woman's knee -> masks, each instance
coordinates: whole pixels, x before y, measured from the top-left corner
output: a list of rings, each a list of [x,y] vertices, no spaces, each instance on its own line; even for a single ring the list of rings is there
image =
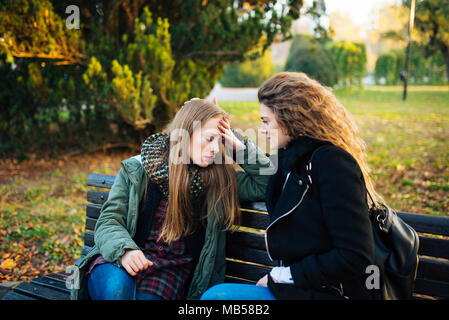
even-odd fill
[[[209,289],[202,295],[201,300],[276,300],[276,299],[268,288],[263,286],[258,286],[251,284],[224,283],[223,283],[214,286]]]
[[[203,293],[203,294],[200,299],[203,300],[230,300],[233,294],[232,295],[232,290],[229,290],[231,284],[222,283],[214,286],[213,286]]]
[[[88,288],[91,298],[95,300],[131,300],[135,299],[135,282],[133,277],[128,274],[125,270],[109,263],[95,266],[89,277],[88,282]]]

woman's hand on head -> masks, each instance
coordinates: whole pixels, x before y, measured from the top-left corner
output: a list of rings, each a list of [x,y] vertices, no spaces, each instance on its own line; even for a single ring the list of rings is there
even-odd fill
[[[137,273],[143,270],[145,270],[150,266],[154,264],[146,258],[144,254],[141,250],[127,250],[123,256],[121,258],[121,263],[125,270],[132,276],[136,276]]]
[[[201,99],[197,97],[193,97],[195,98],[191,98],[190,100],[184,102],[183,105],[183,106],[192,101],[199,100]]]
[[[223,117],[219,122],[218,127],[219,132],[222,137],[226,147],[229,147],[234,150],[242,150],[246,148],[244,144],[236,137],[231,129],[231,126],[228,118],[227,117]],[[217,98],[215,95],[212,102],[216,105],[218,105]]]
[[[218,125],[218,129],[223,139],[223,143],[225,143],[225,146],[232,149],[233,150],[242,150],[246,148],[244,144],[236,137],[231,129],[230,123],[228,118],[224,117],[219,121]]]
[[[183,105],[187,104],[189,102],[196,100],[200,100],[200,98],[196,97],[192,97],[194,98],[189,99],[191,100],[185,101]],[[218,105],[217,98],[218,97],[214,96],[213,101],[214,104],[217,105]]]

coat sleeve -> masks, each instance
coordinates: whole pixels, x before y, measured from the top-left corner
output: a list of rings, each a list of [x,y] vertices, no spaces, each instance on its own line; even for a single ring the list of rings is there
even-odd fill
[[[239,133],[234,131],[235,136],[244,143],[245,147],[243,151],[236,152],[233,154],[234,162],[235,160],[244,171],[236,171],[237,175],[239,198],[241,202],[250,201],[261,201],[265,199],[265,193],[270,177],[275,171],[274,166],[269,157],[258,148],[252,140],[245,138]]]
[[[125,175],[123,167],[121,168],[109,193],[109,197],[102,207],[99,218],[95,226],[94,235],[95,243],[98,247],[100,252],[105,259],[121,267],[120,257],[124,254],[126,249],[139,249],[126,228],[127,222],[130,187],[129,181]]]
[[[309,255],[291,266],[291,271],[295,284],[300,287],[318,289],[340,283],[345,280],[363,275],[367,266],[373,263],[374,253],[374,245],[366,200],[366,191],[362,178],[362,173],[357,163],[353,157],[343,150],[332,147],[318,151],[312,163],[312,187],[318,194],[320,201],[324,223],[331,239],[333,246],[330,251]]]

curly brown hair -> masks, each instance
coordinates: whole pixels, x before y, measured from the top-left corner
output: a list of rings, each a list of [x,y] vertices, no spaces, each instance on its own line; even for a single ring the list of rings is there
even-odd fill
[[[351,154],[360,167],[364,177],[366,186],[374,201],[374,205],[383,202],[381,197],[375,191],[373,182],[369,175],[369,170],[366,159],[366,144],[360,136],[358,127],[352,117],[344,107],[337,99],[330,89],[322,85],[317,81],[300,72],[281,72],[266,80],[260,87],[258,91],[258,99],[273,112],[282,131],[293,138],[301,136],[305,136],[323,141],[327,141]]]

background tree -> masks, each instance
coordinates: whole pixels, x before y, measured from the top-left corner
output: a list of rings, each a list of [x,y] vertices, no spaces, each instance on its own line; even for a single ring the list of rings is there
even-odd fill
[[[63,15],[59,15],[56,11],[50,0],[5,0],[0,3],[0,29],[1,33],[0,44],[0,51],[7,55],[7,61],[11,63],[14,57],[19,58],[36,58],[50,60],[56,65],[81,64],[86,57],[82,52],[84,49],[81,40],[81,31],[66,28],[65,19],[65,9],[69,4],[68,2],[64,7]]]
[[[375,80],[377,84],[381,83],[380,81],[383,77],[385,84],[390,85],[395,84],[397,77],[396,72],[397,74],[397,62],[396,55],[390,53],[384,53],[379,56],[376,61],[375,70]]]
[[[356,81],[360,87],[363,87],[362,79],[366,72],[366,63],[367,61],[365,44],[356,42],[345,41],[329,42],[326,47],[331,53],[335,60],[338,73],[339,83],[344,87],[350,86],[351,91]]]
[[[252,57],[253,48],[261,45],[264,52],[275,39],[282,40],[290,37],[290,27],[293,20],[299,18],[299,10],[303,5],[302,0],[275,1],[187,0],[162,1],[136,0],[95,1],[5,0],[0,5],[0,76],[4,84],[0,89],[0,101],[4,107],[0,112],[0,150],[18,149],[21,144],[44,148],[92,147],[99,144],[119,145],[131,141],[140,146],[142,137],[163,127],[171,118],[183,101],[193,96],[206,96],[221,75],[225,64],[240,62]],[[80,10],[80,30],[65,28],[67,5],[77,5]]]
[[[285,70],[290,71],[298,71],[303,72],[327,86],[335,86],[338,82],[338,72],[334,58],[329,51],[325,49],[323,43],[315,39],[314,37],[306,35],[297,35],[293,38],[292,42],[285,66]]]
[[[284,9],[281,14],[275,8],[275,1],[257,1],[247,2],[223,1],[144,1],[118,1],[97,3],[95,10],[103,14],[105,22],[93,19],[88,20],[98,35],[95,39],[108,37],[104,41],[107,53],[101,45],[88,47],[88,55],[97,57],[99,62],[109,79],[115,76],[112,71],[114,59],[122,66],[128,65],[130,75],[141,72],[151,79],[153,93],[157,98],[154,104],[148,107],[153,109],[154,118],[148,121],[145,127],[137,126],[136,131],[150,127],[149,131],[158,130],[168,122],[182,103],[191,96],[205,96],[210,91],[221,74],[224,64],[248,59],[247,53],[260,43],[263,36],[266,40],[263,45],[263,51],[270,45],[276,36],[288,37],[291,20],[298,17],[296,9],[302,5],[302,1],[290,1],[284,4]],[[128,103],[122,103],[117,109],[124,108]],[[146,114],[151,114],[147,109]]]
[[[424,1],[417,1],[415,13],[415,26],[419,33],[421,38],[420,41],[425,48],[426,46],[426,56],[429,56],[436,52],[440,52],[445,62],[446,68],[446,75],[449,83],[449,4],[447,0],[426,0]],[[402,5],[409,7],[410,0],[404,0]]]
[[[409,71],[410,77],[409,81],[413,84],[436,84],[440,85],[445,83],[444,78],[445,63],[440,52],[435,53],[430,56],[426,57],[426,47],[423,47],[420,43],[412,42],[412,48],[410,60],[410,67]],[[380,84],[380,79],[384,79],[386,85],[398,85],[402,83],[400,76],[400,73],[404,70],[405,62],[405,49],[392,50],[382,54],[376,59],[375,74],[376,83]]]
[[[225,65],[223,74],[219,81],[222,86],[227,87],[259,87],[263,82],[274,74],[274,67],[271,54],[269,50],[266,50],[262,57],[253,60],[249,60],[241,63]]]

